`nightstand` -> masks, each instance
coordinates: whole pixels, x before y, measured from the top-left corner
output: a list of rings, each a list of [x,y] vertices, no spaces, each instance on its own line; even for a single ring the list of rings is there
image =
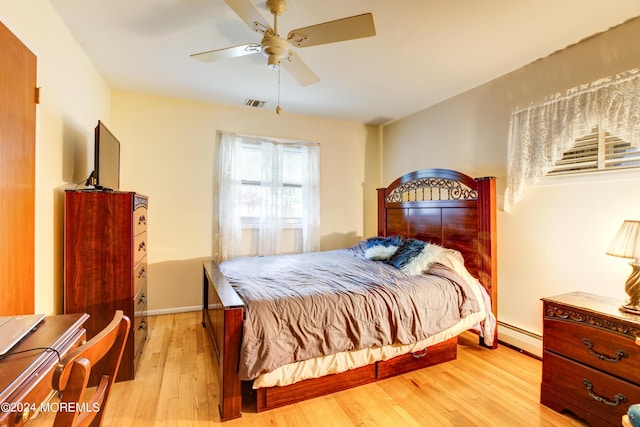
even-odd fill
[[[543,368],[541,390],[541,403],[559,412],[568,410],[595,426],[619,426],[621,418],[626,412],[630,404],[640,402],[640,348],[635,343],[636,337],[640,337],[640,316],[619,312],[621,300],[580,292],[574,292],[543,299]]]

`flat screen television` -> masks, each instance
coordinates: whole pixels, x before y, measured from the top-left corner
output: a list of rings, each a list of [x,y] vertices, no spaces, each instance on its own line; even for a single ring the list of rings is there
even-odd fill
[[[119,190],[120,161],[120,144],[118,140],[100,120],[95,128],[94,147],[94,169],[87,181],[87,186],[94,186],[96,190],[109,191],[115,191]]]

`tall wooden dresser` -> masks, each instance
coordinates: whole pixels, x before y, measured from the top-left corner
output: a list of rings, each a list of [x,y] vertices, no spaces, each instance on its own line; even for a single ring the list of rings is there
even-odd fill
[[[620,426],[620,420],[632,403],[640,403],[640,347],[634,343],[640,338],[640,316],[621,312],[617,309],[624,301],[582,292],[574,292],[543,299],[544,306],[543,329],[543,366],[541,390],[541,403],[559,412],[569,410],[585,420],[592,426]]]
[[[147,219],[148,197],[132,192],[110,192],[83,190],[68,190],[65,194],[65,239],[64,264],[65,276],[64,297],[65,313],[88,313],[90,317],[85,324],[88,339],[92,337],[111,321],[115,311],[121,309],[131,320],[131,328],[120,366],[117,381],[133,379],[147,333]]]

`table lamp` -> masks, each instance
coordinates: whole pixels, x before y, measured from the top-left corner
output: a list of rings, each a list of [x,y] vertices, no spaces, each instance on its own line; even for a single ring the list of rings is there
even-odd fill
[[[640,314],[640,221],[630,220],[625,220],[618,231],[616,236],[606,253],[606,254],[619,257],[633,259],[629,264],[632,268],[632,272],[625,284],[625,290],[629,298],[626,303],[619,308],[621,312],[627,312],[636,314]]]

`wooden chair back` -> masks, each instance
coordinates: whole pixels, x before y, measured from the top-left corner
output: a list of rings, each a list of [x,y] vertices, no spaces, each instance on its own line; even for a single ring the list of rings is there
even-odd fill
[[[108,403],[109,393],[117,374],[130,327],[130,319],[119,309],[113,319],[106,327],[85,344],[75,349],[62,359],[55,370],[53,378],[53,388],[61,392],[60,404],[54,422],[53,427],[100,426],[103,421],[105,407]],[[100,364],[103,368],[102,375],[96,388],[87,390],[88,383],[92,367],[104,357],[105,361]]]

